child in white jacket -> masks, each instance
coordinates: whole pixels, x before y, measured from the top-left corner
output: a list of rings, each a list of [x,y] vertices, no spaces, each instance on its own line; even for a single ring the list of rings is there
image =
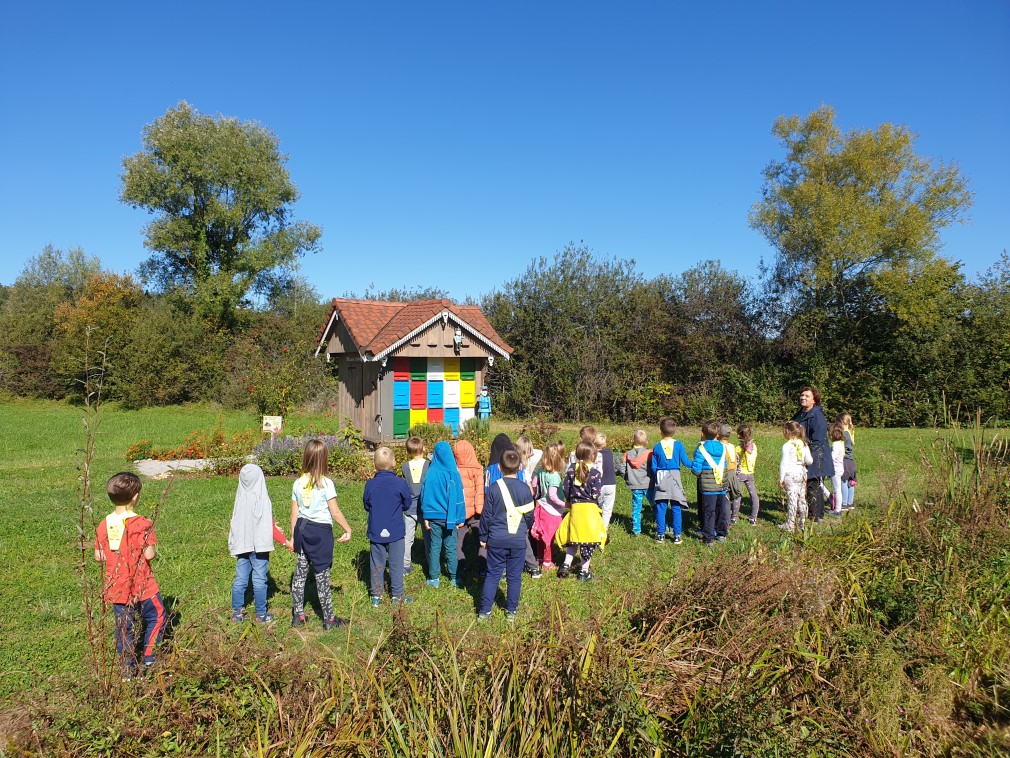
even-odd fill
[[[828,435],[831,445],[832,460],[834,467],[834,474],[832,478],[832,508],[829,514],[837,516],[841,515],[844,498],[842,479],[845,450],[844,430],[841,424],[836,422],[829,426]]]
[[[803,531],[807,514],[806,493],[807,474],[805,468],[813,463],[811,452],[804,439],[803,427],[795,421],[785,422],[783,433],[786,441],[783,445],[779,477],[779,486],[785,490],[787,505],[787,517],[785,523],[778,525],[783,529],[790,532],[797,528]]]

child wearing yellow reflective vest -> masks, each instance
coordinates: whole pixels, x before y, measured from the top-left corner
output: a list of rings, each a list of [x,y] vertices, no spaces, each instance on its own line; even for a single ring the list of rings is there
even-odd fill
[[[695,453],[691,466],[692,473],[699,477],[699,482],[702,498],[702,537],[705,544],[710,545],[714,541],[724,542],[728,532],[730,512],[725,477],[727,455],[723,444],[717,438],[720,431],[720,423],[715,421],[709,421],[701,426],[702,440]]]
[[[591,581],[590,562],[596,549],[605,543],[606,533],[598,501],[602,490],[602,477],[600,471],[592,467],[596,459],[597,451],[593,442],[583,440],[578,443],[575,452],[575,462],[568,467],[563,484],[563,490],[569,509],[555,535],[555,542],[566,549],[565,563],[558,571],[558,578],[563,579],[570,575],[576,551],[581,557],[581,569],[577,578],[583,581]]]
[[[516,477],[521,465],[520,455],[514,450],[506,450],[501,455],[499,465],[502,476],[489,486],[480,520],[480,544],[487,552],[487,571],[484,581],[478,619],[484,621],[490,617],[495,597],[503,572],[506,576],[507,588],[505,616],[508,621],[514,621],[518,608],[529,530],[534,524],[534,505],[532,492],[527,484]]]
[[[756,524],[759,511],[760,503],[754,478],[758,452],[757,446],[752,437],[751,427],[747,424],[741,424],[736,431],[740,442],[736,449],[739,462],[738,479],[742,488],[747,488],[751,501],[751,514],[749,520],[750,525]],[[734,511],[738,513],[742,496],[739,501],[733,504]]]
[[[807,467],[813,463],[811,452],[805,441],[803,428],[798,422],[790,421],[783,426],[783,434],[786,440],[782,448],[782,455],[780,465],[779,486],[785,490],[787,505],[787,514],[786,521],[778,526],[783,529],[790,532],[797,528],[803,531],[807,514],[806,488],[807,484]]]

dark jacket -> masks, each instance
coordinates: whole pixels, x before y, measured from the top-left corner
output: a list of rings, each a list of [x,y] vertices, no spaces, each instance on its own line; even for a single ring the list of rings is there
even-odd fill
[[[616,485],[616,477],[614,456],[612,450],[608,448],[604,448],[601,452],[602,458],[602,469],[601,473],[603,486],[610,485]]]
[[[395,542],[404,539],[405,529],[403,514],[411,505],[412,497],[406,482],[392,471],[379,471],[365,484],[363,498],[364,507],[368,514],[367,536],[370,542],[381,543]]]
[[[798,422],[804,429],[807,443],[813,459],[813,464],[807,467],[807,479],[830,477],[834,475],[834,467],[831,455],[831,443],[828,438],[828,425],[824,412],[820,405],[816,405],[808,411],[800,410],[791,420]]]
[[[405,512],[409,515],[417,518],[421,491],[429,466],[429,462],[424,460],[421,471],[419,482],[415,483],[412,478],[410,470],[410,461],[404,462],[401,468],[402,475],[412,496],[412,502],[410,508]]]
[[[504,548],[508,547],[522,549],[526,547],[528,530],[533,527],[534,517],[533,507],[529,509],[520,520],[516,534],[510,534],[508,529],[506,509],[500,487],[497,483],[489,488],[480,521],[480,541],[494,548]],[[515,506],[533,505],[533,497],[529,486],[515,478],[503,477],[500,481],[504,482],[510,493]]]

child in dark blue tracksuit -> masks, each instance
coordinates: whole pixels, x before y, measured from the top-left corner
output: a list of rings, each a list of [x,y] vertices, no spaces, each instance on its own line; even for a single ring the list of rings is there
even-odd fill
[[[406,602],[404,595],[404,544],[405,540],[404,513],[410,508],[412,501],[411,493],[405,481],[394,473],[395,456],[388,447],[380,447],[374,454],[375,476],[364,485],[363,504],[368,514],[367,536],[370,542],[370,590],[372,607],[379,607],[384,588],[384,574],[388,557],[391,582],[391,592],[394,603]]]
[[[713,420],[702,425],[702,440],[695,453],[691,466],[692,473],[699,477],[699,485],[702,497],[702,533],[704,544],[709,545],[715,540],[724,541],[728,532],[729,524],[729,504],[725,479],[726,455],[723,443],[717,440],[721,425]]]
[[[514,620],[518,608],[523,570],[528,540],[527,535],[534,522],[534,500],[529,486],[515,477],[522,463],[517,451],[509,450],[501,454],[500,465],[502,477],[488,487],[480,523],[480,544],[487,549],[487,572],[484,582],[478,618],[484,621],[490,616],[494,600],[503,572],[507,581],[506,620]]]

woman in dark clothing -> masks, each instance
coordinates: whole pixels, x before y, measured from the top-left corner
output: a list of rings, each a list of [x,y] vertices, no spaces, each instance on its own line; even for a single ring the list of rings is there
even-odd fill
[[[824,514],[824,496],[821,481],[834,475],[834,468],[831,455],[831,443],[828,437],[828,426],[825,414],[820,404],[820,394],[816,388],[809,386],[801,388],[800,399],[800,411],[792,418],[803,427],[813,462],[807,469],[806,499],[808,506],[809,517],[814,521],[822,521]]]

